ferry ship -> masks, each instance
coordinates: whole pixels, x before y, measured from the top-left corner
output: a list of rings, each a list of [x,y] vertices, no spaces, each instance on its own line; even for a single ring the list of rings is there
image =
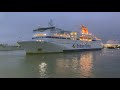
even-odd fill
[[[102,49],[102,43],[101,39],[100,39],[93,35],[88,32],[88,28],[83,25],[81,25],[81,29],[80,33],[73,31],[66,31],[56,27],[53,24],[51,20],[48,25],[48,27],[38,27],[37,29],[33,30],[34,36],[33,34],[32,40],[28,41],[19,41],[18,43],[26,52],[26,54],[44,53],[54,53],[58,52],[75,51],[92,50],[98,50]]]

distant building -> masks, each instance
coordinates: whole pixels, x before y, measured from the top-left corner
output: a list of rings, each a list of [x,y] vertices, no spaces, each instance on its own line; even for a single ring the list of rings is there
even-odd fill
[[[119,41],[115,40],[109,40],[106,42],[107,43],[102,46],[105,48],[120,48],[120,46]]]
[[[106,44],[115,44],[113,45],[118,44],[119,44],[119,41],[115,40],[108,40]]]

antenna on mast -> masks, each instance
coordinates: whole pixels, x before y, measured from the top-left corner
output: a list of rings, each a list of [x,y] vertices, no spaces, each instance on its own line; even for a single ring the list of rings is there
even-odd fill
[[[47,26],[54,27],[52,19],[51,18],[48,24],[49,25]]]

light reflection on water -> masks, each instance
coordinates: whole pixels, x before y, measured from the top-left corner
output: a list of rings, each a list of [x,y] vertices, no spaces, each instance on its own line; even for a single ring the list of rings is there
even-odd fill
[[[57,64],[56,68],[57,66],[56,71],[57,74],[63,76],[61,74],[65,75],[62,77],[82,77],[80,78],[87,77],[92,77],[92,68],[93,64],[92,59],[92,53],[90,52],[83,52],[81,53],[75,53],[70,56],[69,59],[68,59],[64,57],[64,59],[56,60],[56,66]]]
[[[83,52],[81,53],[66,53],[54,54],[50,54],[34,55],[28,55],[25,57],[26,63],[32,63],[34,66],[34,62],[36,65],[37,63],[36,68],[38,65],[39,77],[43,78],[48,77],[54,78],[55,77],[59,77],[63,78],[70,77],[72,78],[77,77],[92,77],[92,75],[93,57],[91,52]]]
[[[90,52],[89,52],[85,54],[82,53],[81,55],[80,62],[80,73],[82,77],[92,77],[93,72],[92,74],[93,64],[93,54]]]
[[[46,74],[47,64],[43,62],[40,64],[39,65],[39,69],[40,77],[43,78],[47,75]]]
[[[120,55],[120,50],[104,49],[103,50],[97,51],[75,52],[77,53],[64,53],[48,54],[30,55],[24,55],[26,54],[22,52],[24,51],[6,52],[0,52],[0,77],[13,77],[38,78],[84,78],[103,77],[120,77]]]

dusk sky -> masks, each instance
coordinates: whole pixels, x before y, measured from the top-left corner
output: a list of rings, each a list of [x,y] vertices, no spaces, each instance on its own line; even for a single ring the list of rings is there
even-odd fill
[[[110,40],[110,39],[115,40],[119,40],[120,42],[120,12],[0,12],[0,43],[14,43],[20,40],[31,40],[33,33],[32,31],[39,26],[43,27],[48,25],[48,22],[51,18],[53,21],[54,25],[58,27],[59,28],[70,31],[80,31],[80,25],[82,24],[88,27],[89,31],[90,32],[101,38],[102,38],[103,41]]]

